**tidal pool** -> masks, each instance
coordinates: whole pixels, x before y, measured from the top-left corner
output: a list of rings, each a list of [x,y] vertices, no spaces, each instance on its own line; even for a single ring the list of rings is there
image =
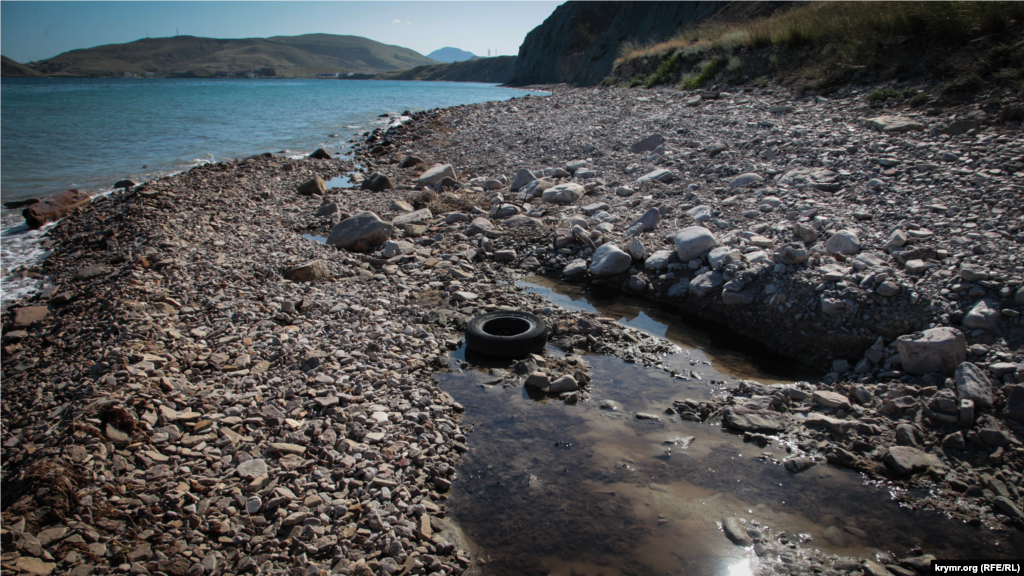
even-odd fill
[[[437,377],[443,389],[464,405],[469,450],[461,461],[447,506],[461,527],[474,554],[473,572],[481,574],[630,575],[736,575],[773,572],[773,565],[727,539],[720,528],[723,518],[734,517],[759,523],[830,555],[873,558],[890,553],[901,558],[917,547],[939,558],[1018,558],[1024,545],[1020,534],[985,530],[931,513],[908,511],[893,500],[888,487],[867,483],[861,474],[821,464],[795,476],[775,462],[787,458],[786,448],[774,441],[763,449],[715,425],[697,424],[663,412],[675,399],[706,399],[722,392],[711,381],[733,383],[746,377],[773,384],[811,378],[813,370],[773,357],[762,348],[717,329],[709,333],[638,301],[593,299],[573,286],[532,278],[518,284],[541,293],[560,306],[593,311],[669,339],[684,348],[682,352],[665,358],[663,368],[647,368],[607,356],[583,356],[592,365],[591,401],[572,406],[493,381],[487,370],[512,363],[493,360],[461,371],[465,348],[453,354],[453,370]],[[688,366],[699,378],[679,379],[667,369]],[[661,421],[635,419],[637,411],[659,414]],[[601,399],[617,402],[618,410],[600,409]],[[561,352],[549,346],[545,354],[561,357]]]

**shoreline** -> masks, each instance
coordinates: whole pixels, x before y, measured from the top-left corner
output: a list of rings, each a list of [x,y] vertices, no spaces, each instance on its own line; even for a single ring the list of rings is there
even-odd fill
[[[38,269],[54,285],[32,299],[19,327],[8,310],[4,325],[4,516],[12,543],[23,555],[63,571],[108,560],[172,574],[209,563],[240,574],[262,566],[287,569],[302,554],[303,568],[354,574],[410,571],[462,573],[472,565],[443,527],[444,498],[467,440],[459,421],[460,409],[431,376],[449,365],[449,352],[458,346],[461,325],[474,311],[527,304],[527,298],[502,284],[513,274],[554,274],[585,255],[585,240],[557,232],[576,216],[608,242],[620,242],[633,219],[663,205],[655,231],[637,233],[645,253],[674,247],[660,237],[700,222],[687,212],[705,205],[718,237],[757,226],[764,214],[788,215],[767,202],[741,212],[735,205],[770,195],[729,185],[738,175],[721,167],[752,162],[782,207],[790,194],[821,198],[818,214],[872,230],[886,215],[861,220],[843,196],[869,194],[857,173],[785,189],[773,184],[788,173],[760,155],[775,146],[801,160],[826,147],[795,133],[842,125],[861,151],[878,135],[858,125],[854,99],[803,99],[794,110],[775,116],[766,109],[788,99],[771,94],[727,95],[690,105],[681,94],[550,87],[552,98],[529,97],[422,112],[390,132],[374,131],[349,161],[263,158],[209,164],[107,196],[50,229],[56,250]],[[886,424],[922,413],[921,402],[884,416],[885,400],[928,397],[926,377],[890,374],[882,362],[862,373],[844,369],[818,390],[854,394],[856,385],[878,392],[858,411],[808,402],[793,392],[742,386],[707,415],[768,393],[786,406],[784,433],[801,436],[807,458],[889,475],[879,464],[898,431]],[[683,276],[695,287],[682,302],[699,314],[745,323],[768,345],[813,347],[779,311],[743,315],[745,304],[720,302],[725,278],[716,286],[713,270],[670,260],[663,269],[630,263],[643,277],[625,271],[600,278],[602,286],[664,303]],[[1012,525],[1018,521],[990,511],[998,487],[983,470],[993,452],[970,441],[962,452],[943,456],[983,464],[944,476],[939,501],[950,515]],[[365,210],[405,222],[394,253],[353,253],[301,239],[301,233],[322,233],[342,217]],[[634,330],[616,326],[600,332],[558,334],[551,344],[652,365],[672,346]],[[589,157],[574,177],[553,172],[546,178],[577,183],[587,194],[567,208],[518,196],[507,188],[519,169],[556,168]],[[731,291],[794,295],[825,282],[845,282],[860,269],[823,282],[820,267],[832,264],[822,252],[819,265],[776,273],[772,265]],[[389,176],[391,191],[338,190],[333,215],[312,216],[330,202],[295,191],[316,175],[326,180],[355,167]],[[1019,317],[1009,316],[1000,336],[1018,347],[999,345],[991,330],[971,336],[971,361],[991,370],[994,364],[1020,362]],[[794,416],[797,412],[878,426],[870,451],[845,449],[852,437]],[[434,163],[451,163],[464,191],[454,195],[422,194],[414,179]],[[773,221],[757,233],[732,235],[736,262],[759,263],[743,255],[787,245]],[[996,467],[1003,491],[1020,484],[1019,427],[1000,418],[1008,442]],[[921,449],[942,452],[943,426],[918,418],[912,421]],[[487,217],[495,190],[522,214],[493,216],[480,234],[467,234],[474,218]],[[628,152],[628,147],[655,130],[668,135],[661,158]],[[856,292],[860,281],[824,289],[869,310],[875,291]],[[1008,262],[1013,241],[997,235],[984,241],[991,263]],[[589,315],[553,309],[551,324],[579,328]],[[675,185],[634,182],[660,166],[676,173]],[[912,283],[920,301],[938,301],[939,286],[926,278]],[[732,127],[765,131],[760,151]],[[420,155],[427,163],[411,170],[396,167],[407,154]],[[609,216],[588,223],[580,206],[594,205]],[[314,282],[284,279],[298,267],[319,279]],[[911,488],[936,475],[929,473],[894,482]],[[978,488],[967,505],[960,504],[959,485]],[[709,132],[730,145],[711,156]],[[904,293],[905,265],[889,264]],[[929,222],[940,251],[950,237]],[[865,232],[861,239],[869,250],[885,240]],[[111,537],[133,526],[128,547]],[[773,325],[789,332],[766,337]]]

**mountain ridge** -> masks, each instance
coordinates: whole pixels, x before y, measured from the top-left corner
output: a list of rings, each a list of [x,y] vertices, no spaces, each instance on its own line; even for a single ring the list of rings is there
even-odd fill
[[[60,69],[46,76],[93,77],[152,74],[156,76],[187,75],[203,77],[215,75],[219,72],[240,72],[263,69],[277,75],[308,77],[321,73],[345,72],[374,73],[385,72],[438,63],[410,49],[381,43],[360,36],[321,34],[306,34],[297,36],[275,36],[268,38],[223,39],[188,36],[140,39],[132,42],[72,50],[44,60],[27,64],[29,68]]]

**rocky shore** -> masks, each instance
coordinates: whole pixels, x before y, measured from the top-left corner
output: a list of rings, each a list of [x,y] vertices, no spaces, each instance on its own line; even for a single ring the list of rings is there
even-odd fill
[[[3,572],[94,574],[459,574],[472,563],[443,503],[466,445],[459,405],[437,387],[431,374],[450,367],[468,318],[505,307],[538,313],[551,325],[551,343],[570,353],[564,360],[527,357],[501,379],[544,389],[570,403],[588,400],[587,352],[653,365],[674,346],[594,315],[564,311],[513,286],[517,274],[544,274],[638,296],[731,326],[787,356],[832,370],[820,383],[781,387],[742,382],[720,403],[679,402],[660,408],[736,430],[755,442],[794,441],[793,472],[822,460],[931,492],[905,492],[908,504],[930,506],[979,523],[1021,526],[1024,355],[1022,351],[1022,142],[1019,124],[1002,120],[1012,101],[925,112],[871,109],[857,93],[797,97],[770,89],[706,94],[554,87],[552,95],[422,112],[398,127],[365,135],[353,160],[262,156],[211,165],[129,188],[78,208],[50,231],[52,255],[26,274],[46,278],[46,290],[3,314]],[[357,188],[327,189],[326,180],[351,172]],[[869,569],[853,561],[843,573]]]

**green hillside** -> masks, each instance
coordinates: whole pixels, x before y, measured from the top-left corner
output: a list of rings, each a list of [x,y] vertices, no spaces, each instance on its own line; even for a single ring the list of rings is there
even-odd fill
[[[406,70],[381,74],[378,78],[393,80],[446,81],[500,83],[506,83],[512,80],[517,56],[500,56],[499,57],[481,58],[459,62],[419,66]]]
[[[203,38],[190,36],[144,39],[122,44],[113,44],[65,52],[41,63],[69,63],[67,67],[51,76],[120,76],[127,72],[138,75],[150,72],[157,76],[176,75],[210,76],[219,71],[241,71],[272,67],[276,75],[293,76],[312,76],[319,72],[383,72],[436,63],[410,49],[384,44],[360,37],[323,34],[310,34],[298,36],[278,36],[270,38],[226,39]]]
[[[21,76],[25,77],[38,76],[44,75],[35,70],[17,62],[5,56],[0,56],[0,75],[7,77],[8,76]]]

